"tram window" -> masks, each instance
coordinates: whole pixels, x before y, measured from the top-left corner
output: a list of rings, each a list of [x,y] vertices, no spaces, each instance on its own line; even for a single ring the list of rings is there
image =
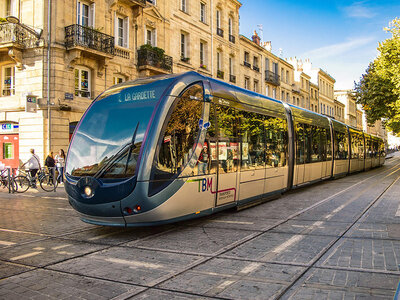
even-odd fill
[[[287,127],[287,123],[286,119],[284,119],[268,116],[264,116],[264,124],[266,149],[265,160],[266,167],[281,167],[286,165],[287,153],[288,138]]]
[[[214,104],[210,104],[209,115],[209,120],[210,126],[207,130],[206,137],[203,147],[203,149],[199,157],[198,162],[197,171],[197,175],[201,175],[216,174],[218,166],[217,153],[217,144],[215,139],[212,139],[216,136],[215,115],[215,108]]]
[[[339,160],[348,158],[348,134],[343,132],[335,131],[335,159]]]
[[[175,100],[175,102],[172,113],[162,136],[161,143],[156,154],[154,163],[152,180],[166,180],[181,172],[189,161],[192,155],[199,131],[199,121],[202,115],[203,99],[203,87],[199,84],[194,84],[185,90],[181,96]]]
[[[327,136],[326,134],[327,130],[326,128],[318,127],[313,125],[309,125],[312,130],[312,137],[311,158],[311,162],[319,162],[326,161],[326,154]]]
[[[212,155],[211,153],[212,160],[216,160],[218,154],[219,168],[219,173],[225,173],[236,172],[237,170],[239,158],[238,130],[238,122],[237,115],[235,109],[228,107],[216,105],[216,109],[218,126],[219,131],[218,138],[218,148],[216,152],[212,150]]]
[[[296,163],[299,164],[303,164],[305,163],[306,151],[305,145],[306,133],[304,129],[304,124],[298,123],[297,123],[295,127],[296,133]]]
[[[351,133],[351,158],[354,159],[358,159],[359,157],[359,137],[357,133],[353,133],[352,135]]]
[[[359,143],[358,147],[359,153],[359,157],[360,159],[364,159],[364,139],[362,134],[359,134],[358,137],[358,143]]]
[[[331,133],[330,129],[326,129],[326,159],[327,161],[331,161],[332,159],[332,146]]]
[[[242,157],[242,162],[241,166],[242,170],[261,168],[264,168],[265,159],[264,126],[264,120],[266,118],[262,115],[250,112],[241,111],[240,113]],[[272,149],[267,149],[267,151],[270,150],[272,151]],[[278,162],[277,158],[275,162]]]

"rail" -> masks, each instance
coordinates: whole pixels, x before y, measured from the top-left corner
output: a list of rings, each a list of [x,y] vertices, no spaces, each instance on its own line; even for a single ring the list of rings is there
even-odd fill
[[[160,68],[172,73],[173,64],[173,60],[171,56],[165,55],[160,55],[156,52],[152,50],[143,48],[145,49],[139,49],[138,52],[138,67],[143,66],[149,65],[155,67]]]
[[[18,45],[22,48],[32,48],[36,46],[39,41],[35,35],[31,33],[27,30],[20,24],[10,23],[6,22],[4,23],[0,23],[0,44],[6,44],[13,43]]]
[[[114,37],[98,31],[89,27],[84,26],[76,24],[65,26],[65,45],[67,49],[73,48],[77,46],[88,48],[112,55],[115,55]]]

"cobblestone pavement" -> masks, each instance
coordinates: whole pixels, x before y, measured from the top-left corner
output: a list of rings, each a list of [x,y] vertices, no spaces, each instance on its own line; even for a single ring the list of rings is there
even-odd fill
[[[60,189],[56,192],[29,191],[24,194],[10,194],[0,190],[0,299],[219,299],[393,299],[399,284],[400,273],[400,156],[398,152],[393,158],[388,159],[384,167],[334,180],[319,183],[284,194],[281,198],[238,212],[231,210],[207,217],[165,226],[127,229],[94,226],[82,222],[69,205],[64,191]]]

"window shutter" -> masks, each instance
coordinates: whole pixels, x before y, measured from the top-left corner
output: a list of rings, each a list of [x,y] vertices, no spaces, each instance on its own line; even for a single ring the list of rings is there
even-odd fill
[[[125,48],[128,48],[129,46],[129,17],[125,17],[123,21],[123,29],[124,39],[123,44]]]
[[[77,5],[76,16],[76,24],[80,24],[79,25],[81,24],[80,19],[80,3],[81,2],[77,1]]]
[[[116,11],[114,11],[114,42],[115,46],[118,46],[118,21]]]
[[[153,38],[153,46],[156,47],[157,47],[157,33],[156,29],[154,29],[152,30]]]
[[[90,5],[89,10],[89,26],[93,27],[94,29],[95,25],[95,3],[94,3]]]

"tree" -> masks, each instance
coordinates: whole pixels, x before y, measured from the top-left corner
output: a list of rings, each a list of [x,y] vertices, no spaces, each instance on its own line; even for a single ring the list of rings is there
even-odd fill
[[[362,105],[366,113],[368,123],[372,124],[377,120],[384,118],[386,127],[396,134],[400,134],[400,19],[394,19],[385,30],[391,33],[392,37],[379,44],[378,48],[379,54],[377,58],[370,65],[358,83],[355,83],[355,95],[356,101]]]

